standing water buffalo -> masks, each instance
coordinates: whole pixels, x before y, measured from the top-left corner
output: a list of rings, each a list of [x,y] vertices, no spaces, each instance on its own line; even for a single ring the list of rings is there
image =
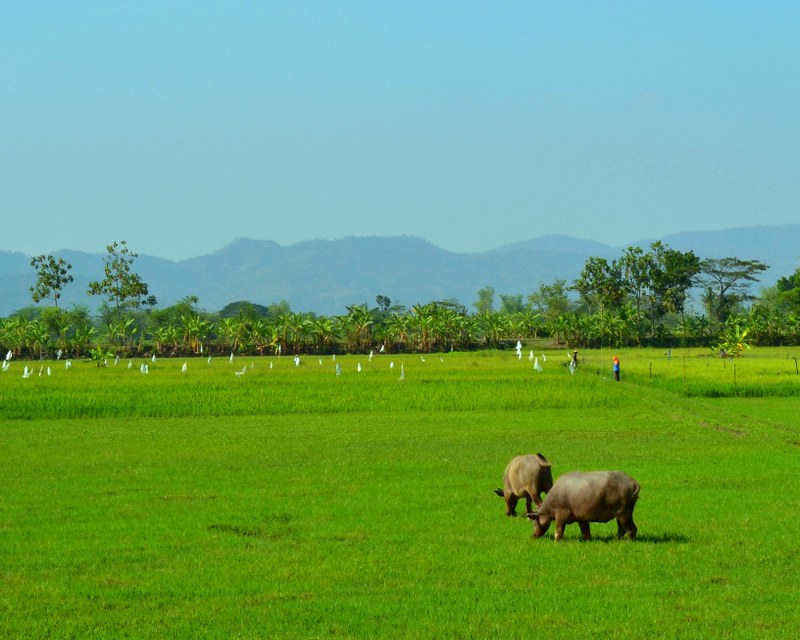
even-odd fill
[[[622,538],[626,532],[632,541],[638,532],[633,520],[633,511],[639,495],[640,487],[637,481],[620,471],[596,471],[594,472],[570,472],[559,477],[538,510],[527,514],[534,524],[532,537],[538,538],[545,534],[554,519],[556,523],[555,540],[560,540],[563,536],[565,526],[575,522],[579,524],[584,540],[591,540],[589,522],[607,522],[616,517],[618,528],[618,537]]]
[[[496,494],[505,499],[507,516],[516,516],[516,506],[519,499],[525,497],[527,512],[532,512],[532,501],[538,506],[542,504],[540,493],[547,493],[553,486],[551,463],[540,453],[533,455],[524,455],[513,458],[507,466],[503,478],[504,488],[495,490]]]

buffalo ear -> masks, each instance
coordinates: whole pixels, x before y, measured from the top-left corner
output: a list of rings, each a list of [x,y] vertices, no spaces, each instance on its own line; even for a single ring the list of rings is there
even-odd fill
[[[537,452],[537,456],[544,467],[545,466],[549,467],[552,465],[551,464],[542,454]]]
[[[533,512],[528,512],[526,513],[526,517],[531,520],[534,521],[538,519],[538,511],[531,511]]]
[[[498,496],[503,497],[505,496],[504,491],[505,490],[497,488],[499,489],[495,489],[494,491]]]

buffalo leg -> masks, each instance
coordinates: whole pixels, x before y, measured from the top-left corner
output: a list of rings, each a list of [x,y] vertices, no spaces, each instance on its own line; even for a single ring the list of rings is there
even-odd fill
[[[583,536],[584,540],[591,540],[590,524],[586,521],[579,521],[578,523]]]
[[[512,494],[506,498],[507,510],[507,516],[516,516],[516,508],[518,500],[517,496]]]
[[[560,541],[563,537],[566,522],[565,524],[563,521],[556,520],[555,541]]]
[[[631,540],[635,540],[638,530],[633,520],[632,515],[624,515],[617,518],[618,530],[618,538],[623,538],[626,532]]]

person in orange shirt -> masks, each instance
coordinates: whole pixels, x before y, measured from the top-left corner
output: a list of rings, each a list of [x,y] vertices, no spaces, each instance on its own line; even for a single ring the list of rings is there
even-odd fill
[[[618,383],[620,380],[620,362],[619,358],[615,355],[612,361],[612,369],[614,374],[614,378]]]

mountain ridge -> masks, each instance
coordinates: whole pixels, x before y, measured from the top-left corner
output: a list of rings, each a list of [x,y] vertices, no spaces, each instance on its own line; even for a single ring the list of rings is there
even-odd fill
[[[272,241],[238,237],[211,254],[175,261],[140,253],[132,267],[145,281],[162,308],[188,296],[198,296],[200,308],[216,312],[229,303],[244,300],[264,305],[286,300],[292,310],[327,315],[345,314],[347,306],[365,303],[371,306],[378,294],[407,307],[436,300],[453,299],[470,308],[480,288],[491,286],[500,295],[531,294],[542,283],[577,279],[588,257],[618,258],[627,246],[649,247],[654,238],[617,247],[563,235],[551,234],[476,253],[459,253],[445,250],[418,236],[346,236],[337,240],[309,240],[285,246]],[[757,286],[772,286],[779,277],[792,274],[800,262],[800,224],[735,228],[718,231],[680,232],[659,239],[673,249],[695,252],[701,258],[735,257],[760,260],[770,266]],[[19,252],[0,251],[0,318],[32,304],[29,289],[36,279],[28,257]],[[65,249],[52,254],[71,263],[74,281],[64,288],[61,306],[84,305],[95,311],[101,299],[86,295],[89,281],[102,277],[104,252],[95,254]]]

